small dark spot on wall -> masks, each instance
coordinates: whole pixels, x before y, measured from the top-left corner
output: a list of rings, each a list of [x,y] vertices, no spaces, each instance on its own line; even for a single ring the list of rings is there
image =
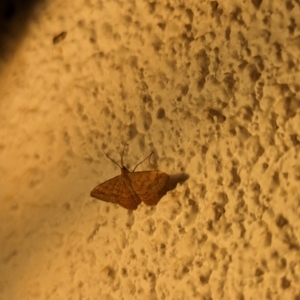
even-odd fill
[[[147,111],[144,115],[143,120],[144,129],[147,131],[149,130],[152,124],[152,118],[150,113],[148,112]]]
[[[294,8],[294,3],[293,5],[292,1],[287,1],[286,4],[286,8],[289,12],[290,11]]]
[[[255,272],[255,276],[259,277],[263,275],[264,275],[263,269],[262,271],[260,268],[257,268]]]
[[[194,18],[194,14],[192,10],[190,9],[186,9],[186,12],[188,16],[190,24],[191,23],[192,23]]]
[[[52,41],[54,45],[60,43],[66,38],[67,34],[68,33],[64,31],[59,34],[55,36],[54,36]]]
[[[214,207],[214,213],[215,221],[218,221],[221,217],[226,211],[225,212],[224,206],[220,205],[221,204],[216,204]]]
[[[232,183],[236,184],[240,184],[241,180],[240,177],[237,172],[237,168],[233,167],[231,170],[232,179]]]
[[[265,236],[264,242],[264,246],[266,247],[270,247],[272,243],[272,234],[269,232],[267,232]]]
[[[146,104],[151,105],[152,107],[153,102],[152,97],[149,95],[144,95],[143,98],[143,103]]]
[[[276,221],[276,225],[280,228],[281,228],[288,224],[288,220],[282,215],[281,214],[277,216]]]
[[[164,108],[159,108],[157,112],[157,119],[163,119],[165,116],[165,112]]]
[[[121,275],[125,277],[127,277],[128,273],[127,274],[127,269],[126,268],[122,268],[121,271]]]
[[[108,277],[112,278],[113,280],[115,278],[116,274],[115,270],[111,267],[107,267],[106,269]]]
[[[230,27],[227,27],[225,31],[225,38],[228,42],[229,41],[231,33],[231,31]]]
[[[232,88],[233,88],[236,81],[235,82],[234,75],[231,73],[227,73],[229,74],[226,74],[223,80],[224,83],[226,87],[230,90],[232,90]]]
[[[197,83],[197,87],[198,91],[202,91],[203,88],[205,84],[205,80],[206,79],[203,78],[199,79]]]
[[[278,42],[274,42],[273,46],[274,46],[276,57],[279,62],[282,62],[283,61],[282,56],[282,45],[279,43]]]
[[[199,187],[199,194],[200,198],[204,198],[207,192],[206,185],[204,184],[200,184]]]
[[[132,68],[138,69],[138,60],[137,56],[130,56],[129,59],[129,63]]]
[[[150,14],[154,13],[155,12],[156,4],[158,3],[154,2],[150,2],[148,5],[148,9]]]
[[[122,19],[122,20],[124,23],[124,25],[129,26],[132,22],[132,16],[130,15],[124,15]]]
[[[69,202],[65,202],[62,206],[66,211],[70,211],[71,210],[71,206]]]
[[[199,279],[201,284],[207,284],[209,280],[209,277],[208,276],[200,275]]]
[[[133,139],[138,133],[138,131],[135,124],[130,124],[128,127],[128,135],[129,139]]]
[[[242,11],[240,7],[235,7],[235,8],[230,14],[230,20],[233,21],[237,22],[240,26],[241,25],[245,26],[245,21],[244,23]]]
[[[278,172],[274,172],[274,173],[272,177],[273,183],[278,186],[280,185],[279,173]]]
[[[190,32],[192,30],[192,26],[190,24],[186,24],[185,27],[186,31]]]
[[[165,30],[166,24],[167,23],[158,23],[157,25],[163,32]]]
[[[158,52],[159,52],[163,44],[163,42],[161,40],[157,39],[156,41],[152,43],[152,45],[155,51]]]
[[[107,106],[105,107],[101,110],[101,114],[103,114],[107,117],[110,115],[110,111],[108,107]]]
[[[189,90],[189,86],[187,85],[185,85],[181,87],[181,91],[182,95],[185,95],[183,96],[187,95],[187,94]]]
[[[260,9],[259,8],[262,2],[262,0],[251,0],[252,3],[256,9]]]
[[[290,21],[290,25],[288,27],[290,35],[293,35],[295,30],[297,26],[297,23],[296,23],[294,18],[291,18]]]
[[[261,75],[257,70],[255,66],[253,65],[250,69],[249,76],[250,74],[250,79],[254,82],[256,82],[261,76]]]
[[[262,165],[262,168],[265,170],[267,170],[268,166],[269,167],[268,163],[264,162]]]
[[[212,11],[214,11],[218,8],[219,4],[217,1],[211,1],[210,3]]]
[[[201,154],[204,155],[207,153],[208,149],[208,146],[207,148],[204,144],[201,148]]]
[[[282,289],[286,289],[290,287],[291,282],[290,282],[285,276],[281,278],[281,285]]]

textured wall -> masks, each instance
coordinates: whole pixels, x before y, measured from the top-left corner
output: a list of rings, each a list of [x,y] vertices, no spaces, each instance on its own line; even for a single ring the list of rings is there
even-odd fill
[[[26,33],[6,63],[0,79],[0,246],[0,299],[238,299],[300,299],[300,144],[300,54],[299,1],[219,1],[103,1],[55,1],[38,5],[33,14]],[[90,190],[97,184],[119,174],[121,170],[104,156],[103,151],[117,161],[125,140],[129,143],[124,160],[130,169],[154,150],[153,164],[160,170],[169,174],[188,173],[190,178],[165,196],[155,208],[142,205],[134,212],[89,197]],[[54,37],[64,31],[68,33],[65,39],[52,41]],[[152,169],[146,161],[138,170]]]

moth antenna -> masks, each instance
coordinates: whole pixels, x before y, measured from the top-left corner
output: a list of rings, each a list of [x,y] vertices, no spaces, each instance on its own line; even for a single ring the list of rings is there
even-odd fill
[[[136,168],[146,160],[149,158],[149,163],[150,161],[150,159],[151,155],[155,152],[151,152],[149,156],[148,156],[143,160],[136,165],[132,172],[134,172]]]
[[[113,162],[115,164],[121,169],[123,168],[116,162],[112,159],[104,152],[103,152],[107,158]],[[122,165],[123,165],[123,164],[122,163]]]

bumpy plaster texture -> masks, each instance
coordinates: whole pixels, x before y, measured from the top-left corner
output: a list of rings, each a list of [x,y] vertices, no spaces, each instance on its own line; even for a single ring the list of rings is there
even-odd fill
[[[1,80],[0,124],[0,202],[0,299],[284,299],[300,299],[300,90],[300,54],[299,1],[155,1],[91,1],[50,1],[37,9],[22,43],[9,62]],[[188,173],[191,178],[167,194],[154,208],[141,204],[135,212],[88,197],[91,189],[97,184],[121,173],[105,156],[103,151],[115,160],[119,160],[119,152],[126,140],[129,144],[124,160],[130,169],[154,150],[153,165],[167,174]],[[152,169],[146,161],[138,170]],[[52,41],[54,37],[65,31],[67,35]]]

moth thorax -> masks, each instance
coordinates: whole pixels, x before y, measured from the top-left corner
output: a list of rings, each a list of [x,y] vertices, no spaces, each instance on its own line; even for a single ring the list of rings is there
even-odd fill
[[[124,166],[123,165],[121,169],[122,173],[128,172],[128,169]]]

